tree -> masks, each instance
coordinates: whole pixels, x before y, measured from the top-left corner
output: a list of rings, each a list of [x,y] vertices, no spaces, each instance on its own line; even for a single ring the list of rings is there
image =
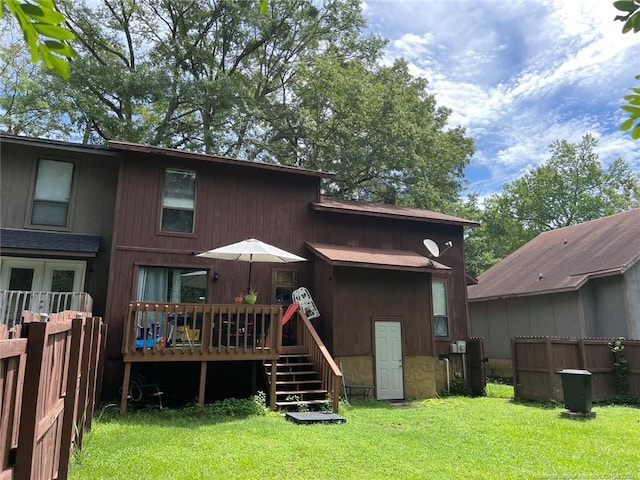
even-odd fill
[[[410,76],[406,62],[399,60],[387,67],[377,65],[374,61],[378,46],[373,46],[371,52],[360,57],[347,58],[331,50],[300,72],[294,89],[297,108],[285,123],[275,125],[269,133],[268,148],[273,155],[292,164],[337,173],[337,179],[325,184],[325,194],[344,198],[436,209],[457,201],[462,187],[463,171],[473,151],[473,140],[464,136],[464,129],[446,127],[450,110],[437,106],[433,96],[427,92],[427,81]]]
[[[149,0],[104,0],[100,6],[90,7],[80,2],[66,0],[59,4],[78,40],[79,57],[73,62],[71,80],[64,88],[64,95],[75,99],[77,113],[71,119],[88,140],[99,142],[108,137],[218,154],[258,158],[263,151],[259,144],[264,130],[281,98],[289,98],[297,69],[329,44],[358,48],[358,39],[365,24],[358,0],[333,1],[289,0],[268,3],[263,14],[256,8],[256,1],[209,0],[202,2],[171,0],[160,2]]]
[[[551,156],[548,162],[530,171],[521,178],[505,185],[502,192],[487,198],[481,216],[482,227],[470,233],[471,238],[477,237],[484,247],[490,249],[491,254],[485,253],[485,260],[499,260],[523,245],[541,232],[584,222],[640,206],[640,176],[634,174],[629,164],[619,157],[605,169],[601,164],[595,151],[597,140],[587,133],[577,145],[560,139],[550,144]],[[474,258],[475,265],[482,265],[484,261]]]
[[[75,51],[68,42],[76,37],[62,25],[65,21],[65,17],[57,11],[53,0],[38,0],[22,3],[15,0],[1,0],[0,5],[0,20],[3,16],[5,7],[14,15],[23,33],[25,41],[31,53],[31,62],[36,63],[40,57],[47,68],[57,71],[63,78],[68,78],[68,60],[75,56]]]
[[[24,50],[24,45],[20,37],[22,34],[15,23],[7,22],[0,25],[0,35],[3,40],[0,51],[0,130],[10,134],[34,136],[47,136],[51,138],[65,138],[69,133],[67,126],[64,122],[59,122],[59,117],[63,115],[63,111],[54,112],[53,103],[61,107],[65,100],[56,98],[54,93],[46,87],[49,75],[41,63],[33,64]]]
[[[631,130],[632,138],[636,139],[640,138],[640,87],[635,87],[631,89],[633,93],[625,96],[624,98],[628,103],[620,107],[627,112],[629,117],[621,126],[621,130]],[[625,14],[614,17],[616,20],[625,22],[621,32],[626,33],[632,30],[637,34],[640,30],[640,2],[637,0],[620,0],[613,3],[614,7]],[[635,79],[640,80],[640,75],[637,75]]]

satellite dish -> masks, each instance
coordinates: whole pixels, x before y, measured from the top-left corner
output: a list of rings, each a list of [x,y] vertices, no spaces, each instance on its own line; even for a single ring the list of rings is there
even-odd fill
[[[424,245],[427,249],[433,258],[437,258],[439,256],[440,252],[438,245],[432,240],[430,239],[424,239],[423,242]]]

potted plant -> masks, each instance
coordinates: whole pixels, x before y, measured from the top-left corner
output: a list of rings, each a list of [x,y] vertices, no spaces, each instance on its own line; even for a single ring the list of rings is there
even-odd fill
[[[234,297],[234,303],[237,304],[242,304],[244,299],[244,297],[241,292],[238,295]]]
[[[246,295],[245,295],[244,299],[247,304],[255,304],[257,300],[257,296],[258,292],[254,289],[250,289],[248,294]]]

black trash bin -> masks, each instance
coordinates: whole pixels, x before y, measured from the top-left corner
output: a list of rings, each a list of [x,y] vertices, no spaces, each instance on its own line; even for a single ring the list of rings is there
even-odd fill
[[[566,369],[556,372],[561,375],[565,408],[572,412],[585,413],[590,413],[592,404],[591,393],[591,374],[588,370]]]

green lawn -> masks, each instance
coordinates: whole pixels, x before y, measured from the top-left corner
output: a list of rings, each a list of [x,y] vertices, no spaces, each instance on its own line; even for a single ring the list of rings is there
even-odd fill
[[[119,417],[113,408],[94,422],[92,432],[85,436],[83,450],[73,458],[70,479],[291,479],[470,479],[591,478],[640,479],[640,409],[631,407],[595,406],[596,419],[574,420],[560,417],[563,407],[512,402],[512,387],[489,384],[487,398],[452,397],[414,402],[400,407],[381,402],[352,402],[351,407],[341,406],[341,414],[347,418],[347,423],[334,425],[296,425],[275,414],[237,418],[220,415],[210,408],[179,411],[146,411]]]

